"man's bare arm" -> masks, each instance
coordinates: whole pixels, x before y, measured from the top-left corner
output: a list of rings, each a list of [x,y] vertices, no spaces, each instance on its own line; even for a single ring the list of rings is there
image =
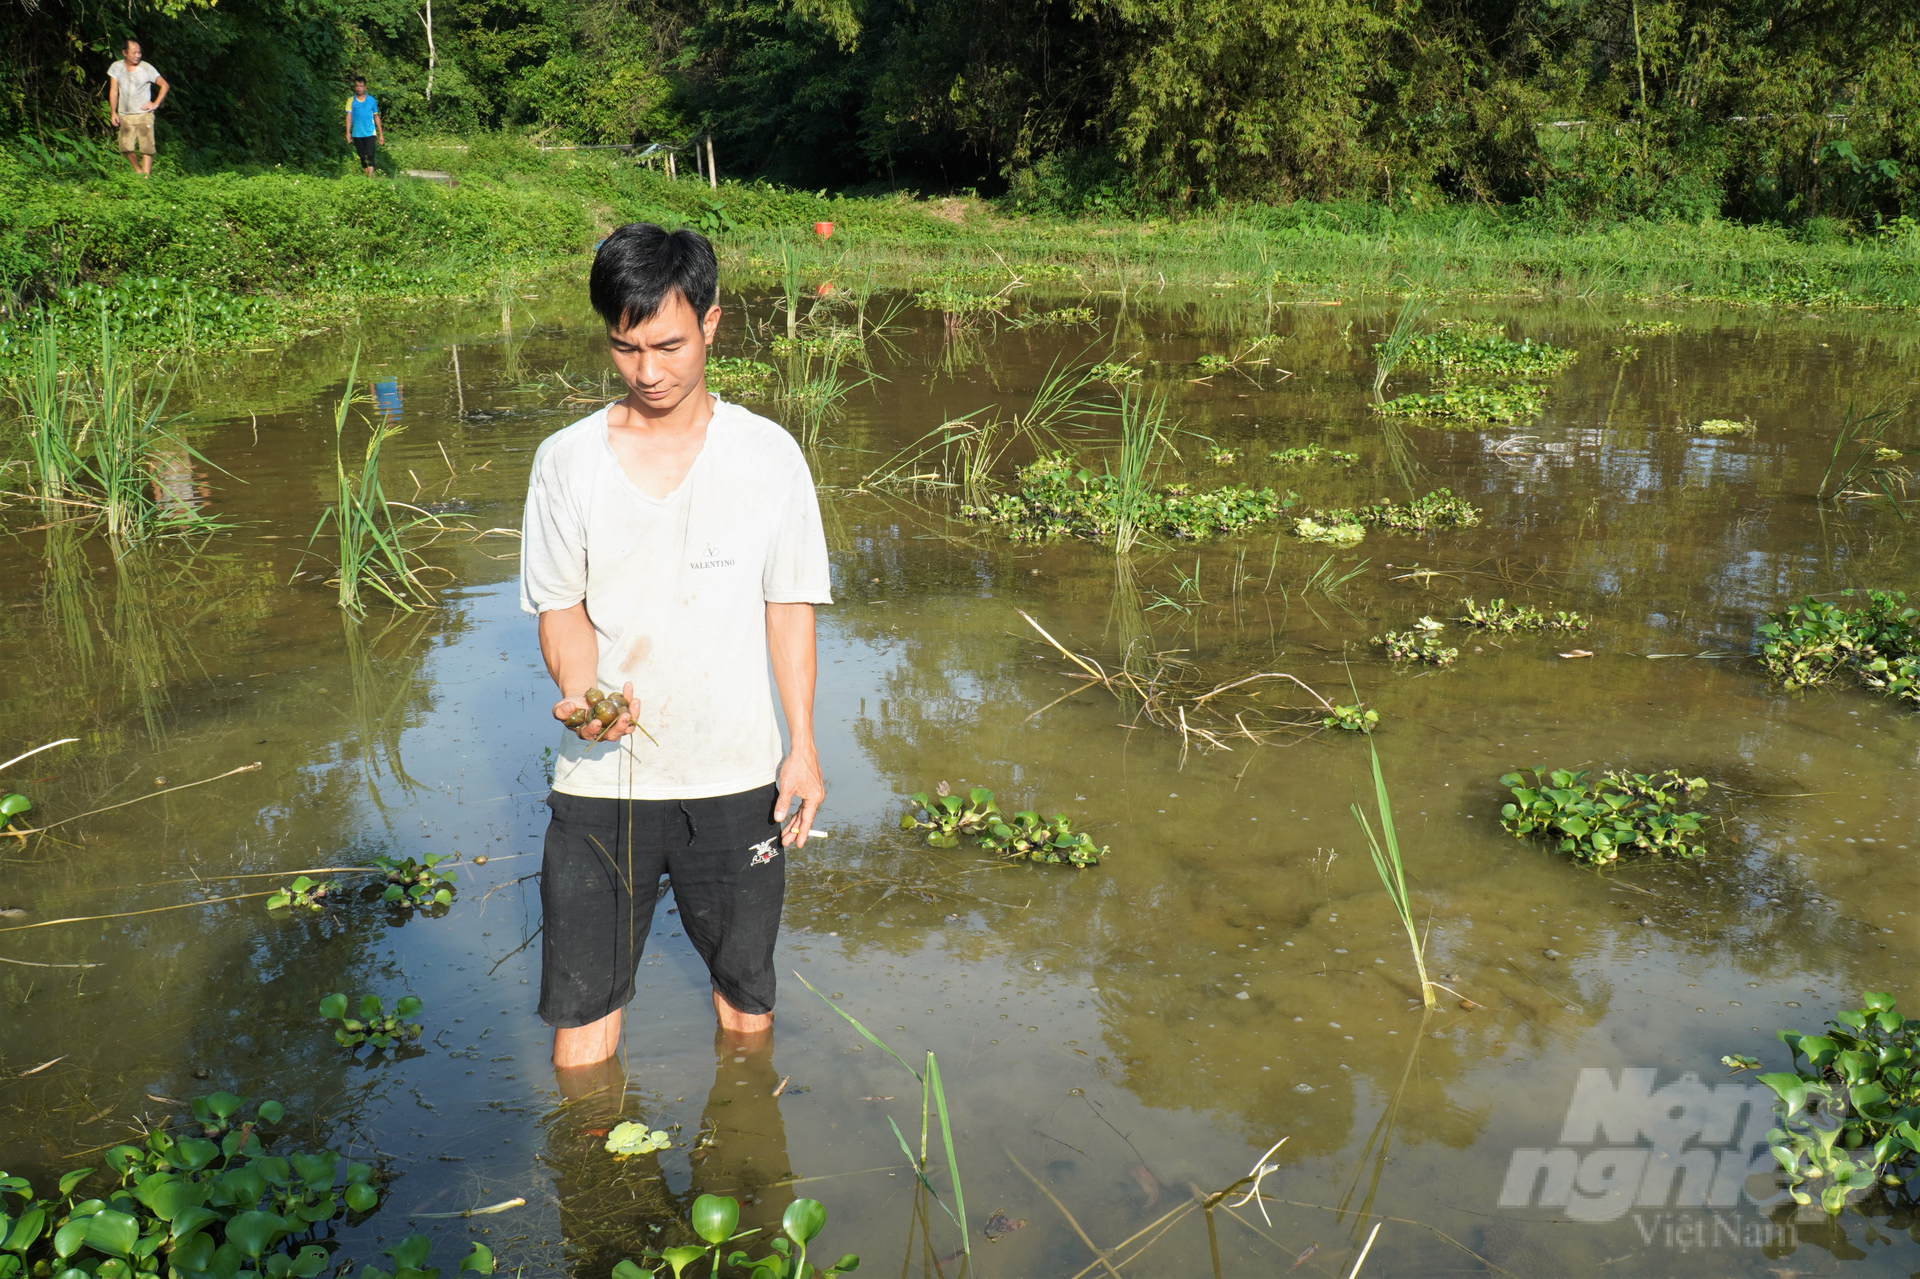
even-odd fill
[[[170,85],[164,76],[156,76],[154,83],[159,90],[158,95],[151,100],[149,111],[156,110],[164,101],[170,90]]]
[[[597,679],[598,640],[582,601],[570,608],[544,611],[539,616],[538,632],[543,659],[561,695],[553,710],[554,719],[563,721],[576,710],[587,706],[584,694]],[[631,732],[639,708],[633,705],[628,712],[622,713],[610,728],[597,737],[591,735],[586,724],[574,730],[584,740],[607,742],[615,741]],[[622,691],[632,704],[632,686],[629,682]]]
[[[784,823],[782,841],[785,846],[804,847],[826,792],[815,741],[813,712],[817,667],[816,626],[813,605],[804,603],[767,603],[766,620],[771,667],[790,735],[790,750],[779,771],[779,797],[774,813],[775,820]],[[790,822],[787,817],[796,800],[799,808]]]
[[[108,93],[110,112],[110,126],[117,128],[120,122],[118,107],[118,80],[111,77],[109,77]]]

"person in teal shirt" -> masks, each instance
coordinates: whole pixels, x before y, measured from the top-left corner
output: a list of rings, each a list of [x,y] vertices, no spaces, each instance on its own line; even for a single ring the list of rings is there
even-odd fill
[[[356,77],[353,82],[353,96],[346,102],[346,127],[348,139],[358,154],[366,177],[375,176],[374,161],[376,145],[384,145],[384,127],[377,100],[368,94],[364,77]]]

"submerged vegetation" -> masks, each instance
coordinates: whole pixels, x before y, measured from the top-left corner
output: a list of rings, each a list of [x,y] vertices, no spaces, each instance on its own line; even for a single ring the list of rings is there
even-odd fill
[[[1863,686],[1920,708],[1920,611],[1907,606],[1904,592],[1869,590],[1859,608],[1807,598],[1799,604],[1769,615],[1757,629],[1759,659],[1769,675],[1788,690],[1825,684],[1844,671],[1852,674]],[[1859,593],[1850,589],[1840,593],[1849,600]]]
[[[1678,807],[1709,786],[1703,778],[1688,778],[1674,770],[1644,775],[1608,770],[1595,779],[1589,771],[1533,769],[1531,786],[1524,772],[1503,775],[1501,784],[1510,787],[1515,800],[1502,806],[1500,821],[1505,830],[1519,838],[1535,837],[1589,865],[1609,865],[1626,856],[1693,858],[1704,854],[1705,846],[1688,841],[1702,832],[1705,815]]]

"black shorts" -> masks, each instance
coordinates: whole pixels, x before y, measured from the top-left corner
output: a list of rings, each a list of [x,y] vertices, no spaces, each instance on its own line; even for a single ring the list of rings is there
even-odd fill
[[[783,906],[785,861],[780,828],[771,817],[778,789],[772,784],[747,792],[703,799],[631,801],[550,793],[552,817],[546,836],[541,884],[543,943],[539,1016],[557,1029],[590,1025],[625,1005],[635,994],[635,976],[648,938],[663,874],[670,880],[686,934],[708,967],[712,988],[742,1013],[771,1013],[777,991],[772,958]]]
[[[373,136],[353,137],[351,141],[363,167],[372,167],[374,163],[377,138]]]

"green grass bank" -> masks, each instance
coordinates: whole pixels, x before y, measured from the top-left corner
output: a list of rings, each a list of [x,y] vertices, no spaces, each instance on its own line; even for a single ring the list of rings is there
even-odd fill
[[[977,277],[982,292],[1015,280],[1060,291],[1173,286],[1240,288],[1329,301],[1420,287],[1451,296],[1556,296],[1823,307],[1907,308],[1920,302],[1920,224],[1903,218],[1867,236],[1818,220],[1799,232],[1720,221],[1552,226],[1479,205],[1406,210],[1365,202],[1226,207],[1185,217],[1056,219],[1010,215],[980,200],[826,195],[755,183],[671,181],[611,151],[541,151],[512,136],[398,143],[385,179],[273,169],[140,180],[122,172],[50,173],[18,150],[0,154],[0,366],[19,360],[26,334],[49,319],[78,338],[106,320],[139,348],[218,350],[326,327],[373,301],[485,296],[538,271],[583,264],[600,234],[631,219],[697,226],[717,239],[730,281],[775,281],[790,269],[908,287]],[[406,168],[447,173],[452,183],[403,176]],[[836,224],[830,241],[812,234],[818,221]]]

